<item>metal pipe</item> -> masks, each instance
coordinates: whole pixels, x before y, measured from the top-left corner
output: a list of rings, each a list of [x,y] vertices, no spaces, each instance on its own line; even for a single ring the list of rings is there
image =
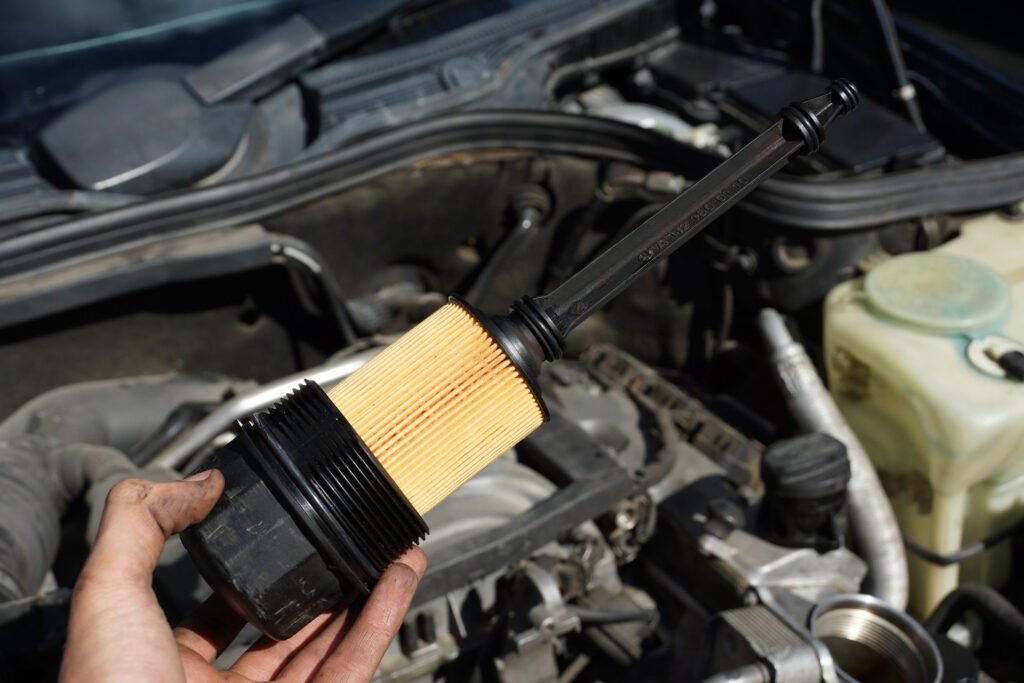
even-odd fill
[[[771,359],[780,388],[785,396],[789,409],[800,428],[808,432],[822,432],[835,437],[846,445],[851,468],[848,499],[851,529],[855,546],[869,566],[868,591],[900,610],[905,609],[908,598],[908,568],[902,537],[892,507],[866,451],[841,414],[802,345],[794,341],[779,313],[771,309],[763,309],[758,320],[759,328],[770,349]]]
[[[694,126],[685,121],[671,112],[654,106],[629,102],[615,102],[590,108],[587,113],[594,116],[615,120],[659,133],[683,143],[693,144],[693,138]]]
[[[374,348],[343,357],[293,374],[263,385],[250,392],[242,394],[225,402],[190,428],[180,434],[152,458],[148,465],[178,470],[197,452],[218,436],[228,430],[235,421],[272,405],[305,380],[311,380],[327,388],[355,372],[379,352],[380,348]]]

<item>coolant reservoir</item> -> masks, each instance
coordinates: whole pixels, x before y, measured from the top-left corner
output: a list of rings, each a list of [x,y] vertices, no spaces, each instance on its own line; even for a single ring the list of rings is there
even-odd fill
[[[877,466],[905,535],[945,556],[1006,528],[1024,513],[1024,384],[1007,378],[989,355],[1024,346],[1024,226],[990,216],[964,224],[961,237],[933,251],[895,257],[870,270],[866,277],[837,286],[827,298],[825,312],[825,350],[830,387],[838,405]],[[1009,577],[1009,544],[1003,543],[959,565],[942,567],[927,563],[910,553],[911,611],[923,616],[960,582],[979,581],[998,586]]]

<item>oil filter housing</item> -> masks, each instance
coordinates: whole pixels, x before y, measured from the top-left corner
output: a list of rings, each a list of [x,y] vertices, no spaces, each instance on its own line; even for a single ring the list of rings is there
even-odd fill
[[[366,594],[393,559],[427,534],[427,526],[317,383],[307,382],[268,411],[236,424],[236,438],[210,458],[204,467],[220,469],[225,479],[225,492],[207,518],[182,533],[182,541],[206,581],[251,623],[276,640],[290,637],[316,616],[350,595]]]

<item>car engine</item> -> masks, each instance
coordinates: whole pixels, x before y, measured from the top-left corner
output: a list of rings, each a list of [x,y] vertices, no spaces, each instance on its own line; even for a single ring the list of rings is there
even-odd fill
[[[547,291],[623,237],[752,138],[785,104],[820,93],[833,77],[849,77],[862,92],[858,112],[835,123],[818,155],[798,158],[572,333],[564,359],[546,365],[541,378],[549,421],[425,515],[430,566],[374,680],[395,683],[637,681],[777,682],[1021,680],[1023,643],[1024,433],[1024,87],[1013,79],[1024,60],[996,66],[968,53],[994,37],[922,3],[795,0],[582,0],[384,2],[340,13],[334,2],[267,2],[213,23],[51,51],[14,32],[0,65],[0,535],[0,669],[5,680],[55,680],[65,641],[70,600],[111,486],[128,477],[180,479],[231,439],[234,422],[273,405],[306,378],[335,386],[456,295],[483,311],[500,314],[519,296]],[[211,594],[179,540],[170,540],[152,586],[172,625]],[[217,662],[227,666],[261,635],[249,626]],[[1006,8],[984,2],[991,31]]]

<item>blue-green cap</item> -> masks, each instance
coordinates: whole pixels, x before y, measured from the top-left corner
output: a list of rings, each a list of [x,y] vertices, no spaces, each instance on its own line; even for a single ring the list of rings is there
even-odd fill
[[[1004,319],[1010,308],[1010,289],[1003,277],[987,266],[969,259],[934,252],[908,254],[895,257],[872,269],[865,278],[864,287],[870,307],[876,312],[889,318],[937,333],[948,334],[964,333],[992,326]]]

